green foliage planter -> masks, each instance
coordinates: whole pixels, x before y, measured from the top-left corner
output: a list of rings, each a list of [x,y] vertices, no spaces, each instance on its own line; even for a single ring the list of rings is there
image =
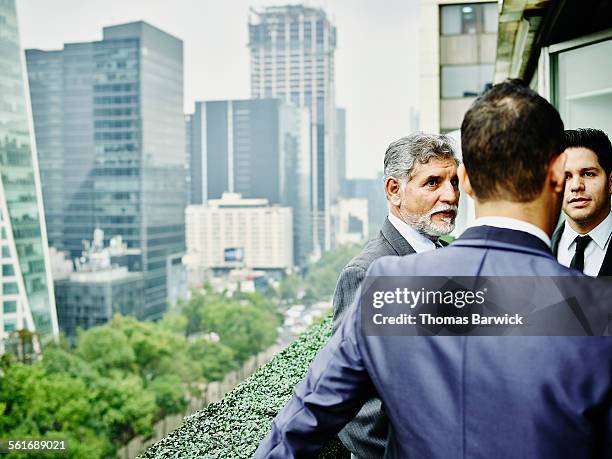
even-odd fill
[[[261,441],[270,430],[272,420],[291,397],[294,387],[304,376],[312,359],[330,337],[332,324],[330,317],[322,322],[312,327],[270,362],[258,370],[250,377],[225,396],[222,401],[210,405],[205,409],[187,417],[181,427],[153,446],[140,457],[143,459],[190,458],[250,458]],[[328,444],[319,457],[327,459],[351,457],[337,439]]]

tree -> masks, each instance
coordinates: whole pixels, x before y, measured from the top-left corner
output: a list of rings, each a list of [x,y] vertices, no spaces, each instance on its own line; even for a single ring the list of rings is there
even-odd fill
[[[187,400],[185,396],[185,386],[178,375],[164,374],[154,379],[149,383],[147,388],[152,392],[155,398],[155,402],[158,408],[158,412],[156,417],[160,419],[170,414],[174,414],[182,412],[187,407]]]
[[[241,362],[264,349],[274,343],[277,335],[276,328],[278,322],[276,317],[268,311],[259,308],[249,303],[242,305],[228,302],[223,308],[205,308],[203,314],[205,331],[218,333],[221,343],[231,348],[235,353],[237,360]]]
[[[123,371],[130,372],[134,371],[136,367],[136,356],[127,338],[123,332],[114,328],[109,323],[103,326],[91,328],[85,331],[78,330],[76,342],[76,354],[87,362],[91,362],[93,366],[103,374],[107,374],[112,369],[119,369]]]
[[[122,377],[100,378],[92,388],[98,395],[97,408],[102,424],[116,444],[123,444],[135,436],[140,435],[146,436],[151,434],[153,420],[157,410],[154,395],[145,389],[141,379],[134,375],[126,375]]]
[[[46,439],[68,439],[69,449],[66,454],[62,453],[59,457],[103,459],[112,454],[114,448],[100,423],[95,400],[89,387],[81,380],[66,373],[47,373],[42,364],[26,365],[17,363],[5,365],[0,383],[0,434],[4,437],[19,438],[34,437]],[[39,453],[26,454],[21,452],[10,457],[40,457]]]
[[[164,375],[178,375],[185,383],[193,380],[194,367],[187,358],[185,354],[187,346],[187,342],[184,336],[178,335],[167,330],[162,326],[156,323],[139,321],[132,316],[122,316],[118,314],[113,317],[110,326],[120,332],[126,337],[128,346],[133,350],[136,366],[140,375],[146,382]]]
[[[221,381],[227,373],[237,368],[238,365],[234,351],[224,344],[204,339],[198,339],[189,344],[188,355],[190,359],[198,364],[199,370],[199,374],[204,377],[206,381]]]
[[[305,302],[313,302],[319,300],[327,300],[333,295],[336,283],[339,275],[344,266],[361,250],[361,246],[357,244],[351,244],[342,246],[324,253],[322,257],[315,264],[311,266],[305,277]]]
[[[281,300],[287,303],[292,302],[297,300],[299,290],[300,286],[300,278],[296,275],[292,274],[287,276],[280,281],[279,288],[279,295]]]

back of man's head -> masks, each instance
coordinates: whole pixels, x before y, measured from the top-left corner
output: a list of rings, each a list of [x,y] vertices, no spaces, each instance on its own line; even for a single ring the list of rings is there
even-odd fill
[[[542,191],[551,159],[561,153],[564,139],[564,126],[559,114],[551,104],[519,80],[509,80],[494,86],[477,99],[465,115],[461,129],[461,139],[463,159],[476,198],[482,202],[493,200],[505,200],[513,202],[530,202],[537,198]]]
[[[596,155],[601,166],[608,176],[612,173],[612,144],[606,133],[598,129],[590,128],[580,128],[578,129],[565,131],[564,149],[582,147],[590,150]]]

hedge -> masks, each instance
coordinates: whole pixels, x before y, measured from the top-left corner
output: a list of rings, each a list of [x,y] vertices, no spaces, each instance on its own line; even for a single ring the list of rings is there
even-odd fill
[[[211,404],[206,408],[187,417],[182,426],[154,445],[139,457],[142,459],[211,458],[251,458],[261,440],[266,436],[270,429],[272,420],[292,395],[294,387],[304,376],[312,360],[321,347],[327,342],[331,334],[332,321],[329,317],[320,323],[312,327],[265,365],[227,394],[220,402]],[[349,458],[350,454],[336,438],[324,448],[319,457],[323,459]]]

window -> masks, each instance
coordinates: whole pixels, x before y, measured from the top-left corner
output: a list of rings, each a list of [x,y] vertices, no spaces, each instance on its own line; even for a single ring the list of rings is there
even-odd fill
[[[612,81],[609,77],[612,73],[612,36],[606,40],[564,50],[556,54],[552,54],[553,60],[553,85],[555,89],[554,100],[557,107],[567,128],[591,127],[603,130],[608,135],[612,134]]]
[[[4,314],[12,313],[16,312],[17,307],[17,303],[13,300],[14,301],[4,301],[3,304],[3,308]]]
[[[18,288],[17,284],[13,282],[8,282],[10,283],[4,283],[3,286],[3,294],[17,294],[18,292]]]
[[[442,98],[457,98],[477,96],[492,85],[494,73],[494,64],[482,64],[480,65],[450,65],[442,66],[441,71],[441,94]]]
[[[488,33],[497,33],[498,17],[498,8],[497,3],[484,3],[482,4],[470,4],[442,6],[440,11],[441,13],[441,35],[454,35],[465,34]]]

